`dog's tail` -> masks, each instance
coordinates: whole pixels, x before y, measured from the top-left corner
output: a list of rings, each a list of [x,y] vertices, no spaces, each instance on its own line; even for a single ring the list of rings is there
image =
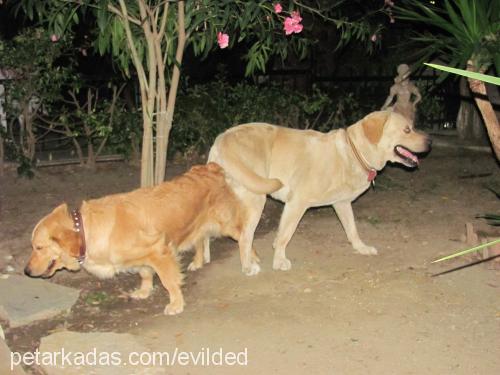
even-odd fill
[[[262,177],[249,168],[224,140],[224,133],[216,141],[212,147],[209,154],[208,161],[213,161],[221,165],[229,176],[243,185],[247,189],[256,194],[270,194],[282,188],[283,184],[279,179]]]

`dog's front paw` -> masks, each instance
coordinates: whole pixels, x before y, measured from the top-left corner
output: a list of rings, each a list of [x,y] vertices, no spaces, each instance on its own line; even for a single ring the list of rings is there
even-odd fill
[[[179,303],[175,302],[176,303],[170,303],[165,307],[164,312],[165,315],[175,315],[180,313],[183,312],[184,307],[184,303],[183,302]]]
[[[259,273],[261,268],[260,267],[256,262],[252,262],[249,267],[242,267],[242,271],[245,275],[249,276],[253,276],[258,274]]]
[[[287,271],[291,269],[291,261],[285,257],[281,258],[276,258],[273,261],[273,268],[274,270],[278,270]]]
[[[201,268],[202,268],[203,265],[198,263],[194,261],[193,261],[188,265],[187,270],[190,271],[195,271]]]
[[[129,297],[136,300],[146,299],[150,296],[151,292],[151,289],[147,290],[148,289],[137,289],[129,293]]]
[[[378,253],[377,249],[375,247],[369,246],[362,244],[364,245],[362,245],[355,247],[355,250],[359,253],[363,255],[377,255]]]

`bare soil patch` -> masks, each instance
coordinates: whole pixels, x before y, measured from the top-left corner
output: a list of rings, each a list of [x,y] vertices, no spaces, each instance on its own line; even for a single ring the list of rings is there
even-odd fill
[[[76,273],[58,272],[52,282],[82,289],[80,298],[68,316],[11,330],[3,321],[7,342],[13,351],[32,351],[38,346],[40,338],[56,330],[131,332],[142,336],[154,347],[167,350],[177,347],[196,350],[205,347],[239,350],[248,348],[249,366],[235,373],[401,374],[496,374],[500,372],[498,349],[500,326],[499,271],[490,269],[489,262],[460,268],[476,261],[469,257],[434,265],[429,264],[432,260],[465,247],[461,240],[467,222],[498,237],[499,232],[473,217],[484,212],[500,213],[500,201],[488,188],[500,191],[499,167],[491,155],[452,148],[435,148],[414,172],[389,165],[377,179],[375,189],[367,192],[353,205],[362,240],[379,249],[379,256],[365,257],[353,252],[331,207],[310,210],[306,213],[287,251],[292,263],[291,272],[272,271],[272,244],[282,207],[281,203],[269,200],[256,235],[256,247],[262,259],[262,271],[257,277],[246,277],[241,272],[235,243],[225,238],[213,242],[213,262],[198,272],[188,273],[184,290],[187,306],[181,316],[169,317],[161,315],[169,296],[156,280],[154,294],[146,301],[132,301],[124,294],[138,285],[139,277],[125,273],[111,280],[99,280],[83,271]],[[74,166],[40,169],[33,180],[20,179],[11,172],[1,178],[0,273],[6,273],[9,265],[20,275],[30,252],[30,235],[36,222],[63,200],[76,207],[82,200],[135,189],[139,180],[137,169],[124,163],[100,164],[94,173]],[[234,373],[235,369],[192,368],[165,369],[165,373]],[[188,165],[170,164],[169,177],[182,173]],[[183,264],[188,265],[191,254],[185,254]]]

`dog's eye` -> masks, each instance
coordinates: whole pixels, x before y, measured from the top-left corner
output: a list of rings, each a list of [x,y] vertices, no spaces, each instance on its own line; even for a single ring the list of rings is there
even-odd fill
[[[37,250],[41,250],[44,248],[41,246],[36,246],[35,249]]]
[[[406,127],[404,130],[405,133],[410,133],[411,132],[411,128],[410,127]]]

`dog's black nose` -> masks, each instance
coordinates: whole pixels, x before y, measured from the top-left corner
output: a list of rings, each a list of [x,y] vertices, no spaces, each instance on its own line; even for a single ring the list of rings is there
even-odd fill
[[[26,276],[31,276],[31,270],[28,265],[24,268],[24,272]]]

